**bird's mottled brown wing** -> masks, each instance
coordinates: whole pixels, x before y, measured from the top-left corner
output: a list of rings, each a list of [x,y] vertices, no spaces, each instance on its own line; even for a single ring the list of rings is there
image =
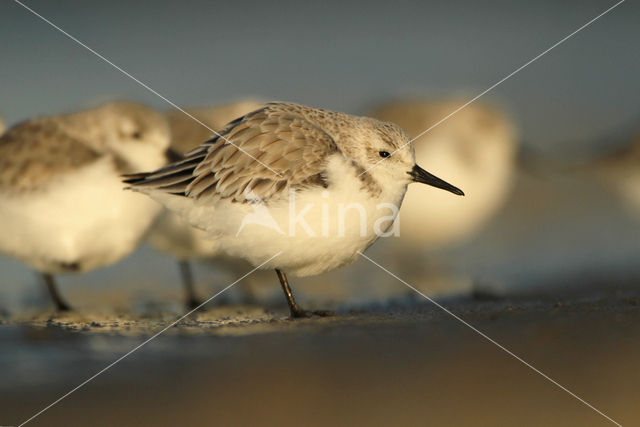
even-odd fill
[[[99,153],[66,133],[53,121],[43,119],[24,122],[10,129],[0,137],[0,191],[11,192],[16,192],[33,190],[43,186],[61,175],[96,161],[101,157]]]
[[[263,202],[282,195],[287,195],[289,190],[312,186],[325,186],[324,175],[328,156],[339,151],[333,138],[319,127],[289,109],[286,104],[269,104],[264,108],[250,113],[230,123],[219,132],[225,138],[217,137],[199,146],[187,154],[185,159],[150,174],[131,175],[127,181],[134,188],[151,188],[169,193],[179,194],[195,198],[229,198],[238,202],[247,202],[259,197]]]

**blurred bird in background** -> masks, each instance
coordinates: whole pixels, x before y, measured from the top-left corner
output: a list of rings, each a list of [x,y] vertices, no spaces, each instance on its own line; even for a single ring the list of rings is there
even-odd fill
[[[169,130],[164,117],[147,106],[128,102],[113,102],[91,109],[68,114],[37,118],[20,123],[7,130],[0,138],[0,252],[18,259],[40,272],[57,309],[62,311],[71,309],[56,289],[53,275],[61,273],[81,273],[112,264],[132,252],[137,246],[161,209],[158,204],[137,194],[123,191],[120,178],[122,174],[160,167],[167,162],[166,151],[169,146]]]
[[[494,216],[506,200],[513,183],[515,173],[518,135],[515,127],[506,115],[494,107],[477,103],[469,105],[438,124],[441,120],[465,103],[456,99],[431,100],[427,99],[389,101],[367,113],[372,117],[400,125],[415,141],[416,162],[429,170],[436,170],[465,190],[466,198],[453,198],[425,186],[409,186],[398,220],[400,224],[400,237],[393,239],[393,252],[405,261],[412,258],[419,265],[417,269],[422,270],[424,255],[431,251],[442,249],[468,239]],[[416,271],[422,276],[425,271]],[[432,128],[420,136],[423,131]]]
[[[196,259],[212,259],[217,253],[211,240],[207,239],[204,231],[194,228],[176,214],[165,209],[148,235],[148,241],[156,249],[177,258],[185,292],[185,303],[188,308],[196,308],[201,302],[195,290],[193,272],[190,261]],[[183,154],[215,136],[209,129],[180,110],[172,110],[165,113],[171,132],[171,149],[174,154],[173,160],[178,160]],[[229,122],[261,107],[262,103],[256,100],[249,99],[217,106],[200,108],[191,108],[186,111],[209,128],[218,131]],[[235,272],[239,262],[241,266],[248,265],[238,260],[234,260],[222,255],[219,263]]]

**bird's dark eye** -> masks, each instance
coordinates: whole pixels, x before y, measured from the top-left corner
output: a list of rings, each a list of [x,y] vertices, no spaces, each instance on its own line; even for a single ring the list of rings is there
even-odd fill
[[[133,133],[132,132],[131,137],[134,139],[141,139],[142,137],[142,133],[138,131],[137,131]]]
[[[380,157],[385,158],[386,158],[390,157],[390,153],[386,151],[380,151],[379,153]]]

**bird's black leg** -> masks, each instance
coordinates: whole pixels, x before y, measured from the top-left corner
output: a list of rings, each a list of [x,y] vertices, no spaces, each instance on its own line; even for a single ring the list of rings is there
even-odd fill
[[[196,295],[191,266],[188,260],[180,260],[179,265],[185,293],[185,304],[188,309],[194,309],[199,306],[202,302]]]
[[[290,309],[290,318],[300,318],[311,317],[312,315],[325,316],[331,316],[336,314],[329,311],[316,311],[310,312],[302,309],[296,302],[286,276],[285,273],[278,269],[275,269],[279,280],[285,294],[286,299]]]
[[[311,313],[300,308],[297,304],[295,300],[291,289],[288,282],[286,275],[280,269],[275,269],[277,275],[284,292],[288,305],[290,309],[290,314],[292,318],[311,317]]]
[[[71,309],[70,305],[65,302],[60,295],[57,290],[55,281],[53,275],[46,273],[42,273],[43,278],[46,286],[55,305],[57,310],[62,312],[65,311],[70,311]]]

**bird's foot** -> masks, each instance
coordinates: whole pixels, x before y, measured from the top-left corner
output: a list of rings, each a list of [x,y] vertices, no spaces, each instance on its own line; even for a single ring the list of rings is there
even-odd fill
[[[60,313],[67,313],[73,311],[72,307],[68,304],[62,301],[58,301],[60,302],[56,302],[56,311]]]
[[[188,298],[185,303],[187,309],[189,310],[193,310],[199,307],[203,302],[203,301],[197,298],[193,297],[192,298]],[[199,311],[205,311],[205,310],[204,306],[199,308]]]

